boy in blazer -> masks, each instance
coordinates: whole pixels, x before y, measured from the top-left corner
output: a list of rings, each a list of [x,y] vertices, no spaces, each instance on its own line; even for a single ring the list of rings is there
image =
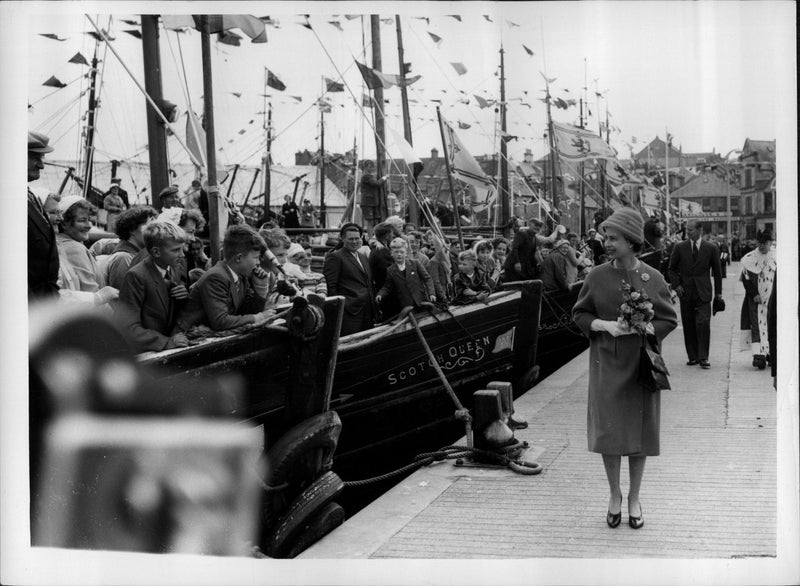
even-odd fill
[[[348,223],[341,227],[340,234],[343,247],[326,255],[323,270],[329,296],[341,295],[346,299],[340,334],[345,335],[373,328],[375,315],[375,298],[372,281],[369,259],[359,250],[363,244],[362,236],[363,230],[358,224]]]
[[[687,226],[688,239],[675,245],[670,257],[668,272],[670,283],[680,300],[681,314],[685,346],[688,357],[687,365],[700,364],[701,368],[708,369],[710,365],[708,359],[710,340],[711,303],[713,299],[722,297],[722,277],[719,250],[715,243],[702,239],[703,225],[698,221],[690,221]],[[713,296],[709,271],[713,274],[714,280]]]
[[[177,279],[176,267],[184,255],[184,245],[188,237],[183,230],[171,222],[155,221],[145,226],[142,236],[147,257],[124,274],[115,315],[134,346],[135,352],[157,351],[188,346],[188,340],[183,333],[172,334],[179,311],[184,305],[189,295],[185,285]]]
[[[269,286],[267,272],[260,267],[261,258],[267,249],[264,241],[254,229],[246,225],[233,225],[227,229],[223,242],[223,253],[224,259],[205,272],[192,288],[187,304],[178,319],[178,328],[184,332],[196,325],[206,325],[217,331],[227,330],[250,324],[263,324],[275,311],[270,309],[264,310]]]
[[[408,258],[408,243],[404,238],[398,237],[391,241],[390,249],[394,264],[387,269],[386,280],[375,298],[379,304],[385,296],[394,295],[400,308],[409,307],[420,307],[424,302],[436,302],[436,295],[431,277],[419,261]]]

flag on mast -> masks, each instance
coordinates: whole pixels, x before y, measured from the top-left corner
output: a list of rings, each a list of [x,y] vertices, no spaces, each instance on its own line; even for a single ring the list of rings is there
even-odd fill
[[[577,162],[595,158],[604,159],[616,159],[617,155],[616,151],[606,143],[597,135],[573,125],[560,124],[553,122],[553,128],[557,151],[561,157],[568,161]]]
[[[414,153],[412,145],[407,142],[404,137],[391,128],[388,128],[392,137],[394,145],[396,146],[405,162],[411,170],[415,181],[423,169],[423,164],[420,158]]]
[[[452,126],[443,117],[441,117],[444,132],[446,156],[448,157],[450,163],[450,167],[455,177],[460,180],[481,189],[493,188],[494,184],[491,178],[484,173],[478,163],[467,150],[455,132]]]

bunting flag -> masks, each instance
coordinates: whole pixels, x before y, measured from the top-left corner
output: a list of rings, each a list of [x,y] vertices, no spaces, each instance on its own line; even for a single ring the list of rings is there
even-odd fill
[[[506,21],[510,28],[520,27],[520,25],[516,23],[509,20],[506,20]]]
[[[237,28],[250,38],[252,43],[267,43],[266,27],[265,22],[255,16],[247,15],[208,15],[209,32],[213,34],[226,32],[233,28]],[[162,21],[165,27],[170,30],[177,29],[193,28],[200,31],[204,16],[195,15],[161,15]]]
[[[438,47],[442,43],[443,39],[434,33],[428,32],[428,34],[433,41],[437,46]]]
[[[270,87],[279,91],[284,91],[286,88],[285,84],[270,70],[267,69],[267,85]]]
[[[428,26],[430,24],[429,19],[428,17],[412,17],[412,18],[420,20],[424,20]]]
[[[346,14],[345,17],[348,20],[352,20],[356,19],[360,17],[360,15],[356,14]]]
[[[457,101],[466,105],[467,105],[471,102],[470,101],[469,97],[462,97],[464,98],[459,98]]]
[[[566,109],[570,106],[569,105],[566,101],[560,98],[556,97],[554,99],[553,97],[551,103],[556,107],[562,109]]]
[[[125,32],[138,39],[142,39],[142,35],[140,31],[137,29],[124,29],[123,32]]]
[[[340,22],[338,21],[328,21],[328,24],[330,24],[342,32],[344,32]]]
[[[326,113],[331,113],[332,109],[332,104],[326,97],[320,97],[315,103],[318,107],[321,112]]]
[[[478,105],[481,109],[487,108],[493,106],[495,102],[495,100],[488,100],[481,97],[477,95],[473,94],[474,98],[475,98]]]
[[[240,129],[238,132],[239,135],[243,135],[246,131],[245,129]]]
[[[463,63],[457,62],[450,62],[451,65],[459,75],[464,75],[467,71],[467,70]]]
[[[403,80],[399,75],[383,73],[375,69],[372,69],[356,61],[356,63],[368,88],[373,90],[380,87],[387,89],[394,86],[408,86],[421,79],[421,75],[417,75],[412,77],[408,77]]]
[[[236,97],[237,98],[241,98],[242,94],[241,92],[226,92]]]
[[[232,46],[241,46],[241,41],[242,37],[234,32],[228,31],[222,31],[217,34],[217,41],[220,43]]]
[[[301,96],[297,96],[291,95],[287,97],[294,99],[294,100],[299,103],[302,102],[302,98]]]
[[[121,23],[122,22],[131,26],[140,26],[140,23],[137,21],[133,20],[121,19]]]
[[[450,163],[450,167],[453,173],[458,179],[476,187],[485,189],[493,187],[493,183],[490,177],[485,174],[476,160],[468,152],[450,124],[442,117],[442,122],[446,155]]]
[[[71,58],[70,58],[68,62],[77,64],[86,65],[88,66],[89,64],[85,57],[79,52],[78,52]]]
[[[554,136],[558,153],[564,159],[571,162],[583,161],[594,158],[605,159],[616,159],[617,153],[598,136],[586,130],[572,125],[553,123]]]
[[[533,56],[534,54],[534,52],[526,46],[523,44],[522,46],[525,51],[529,56]]]
[[[52,76],[41,85],[49,87],[62,88],[67,86],[54,76]]]
[[[467,129],[471,128],[471,125],[463,122],[459,120],[458,123],[459,130],[460,129]]]
[[[110,34],[109,32],[104,29],[101,29],[101,34],[96,31],[87,31],[85,34],[92,36],[95,40],[99,42],[103,42],[103,35],[111,41],[115,40],[115,37]]]
[[[459,15],[446,15],[460,22],[462,22],[461,16]]]
[[[404,137],[391,128],[389,128],[393,140],[392,141],[397,148],[405,162],[411,170],[415,181],[423,169],[423,164],[420,158],[414,153],[412,145],[407,142]]]
[[[39,35],[50,39],[62,42],[67,40],[69,38],[60,38],[58,35],[50,33],[39,33]]]
[[[494,22],[489,16],[484,14],[483,17],[489,22]]]
[[[344,92],[344,85],[329,78],[325,78],[326,90],[328,92]]]

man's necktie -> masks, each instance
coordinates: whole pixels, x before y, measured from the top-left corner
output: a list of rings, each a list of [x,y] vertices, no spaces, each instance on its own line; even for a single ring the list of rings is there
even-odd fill
[[[693,262],[696,262],[698,253],[698,248],[697,243],[696,241],[692,241],[692,258]]]

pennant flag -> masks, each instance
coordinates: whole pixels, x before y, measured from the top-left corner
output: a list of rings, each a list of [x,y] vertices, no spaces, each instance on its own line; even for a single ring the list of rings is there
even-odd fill
[[[99,42],[103,42],[103,36],[99,33],[95,31],[88,31],[84,33],[89,35]],[[101,29],[102,34],[111,41],[116,40],[109,32],[104,29]]]
[[[572,162],[583,161],[593,158],[608,159],[616,159],[616,152],[598,136],[584,129],[570,125],[553,123],[554,136],[558,153],[565,159]]]
[[[122,22],[131,26],[140,26],[140,24],[138,21],[132,20],[121,19],[121,23]]]
[[[267,39],[265,22],[255,16],[247,15],[208,15],[209,32],[213,34],[227,32],[231,29],[237,28],[251,39],[251,43],[266,43]],[[165,27],[170,30],[177,29],[193,28],[199,30],[202,24],[203,16],[183,15],[161,15]]]
[[[533,56],[534,54],[534,52],[526,46],[523,44],[522,46],[525,51],[529,56]]]
[[[422,20],[426,21],[426,24],[429,25],[429,18],[427,17],[412,17],[412,18],[420,20]]]
[[[302,102],[302,97],[300,96],[295,96],[291,95],[287,97],[294,99],[299,103]]]
[[[506,20],[506,21],[510,28],[519,27],[520,25],[516,23],[509,20]]]
[[[448,16],[455,19],[460,22],[462,21],[461,16],[459,15],[446,15]]]
[[[387,18],[383,19],[380,19],[381,22],[386,25],[392,25],[394,21],[393,20],[392,18]]]
[[[488,188],[493,187],[493,182],[482,170],[477,162],[466,149],[450,124],[442,117],[442,123],[444,131],[445,145],[446,156],[448,157],[451,169],[456,177],[460,180],[479,188]]]
[[[241,92],[226,92],[236,97],[237,98],[241,98]]]
[[[433,34],[435,33],[428,32],[428,33],[430,37],[437,46],[441,44],[443,39],[437,35]]]
[[[489,22],[494,22],[489,16],[484,14],[483,17]]]
[[[393,129],[389,128],[393,141],[392,141],[397,148],[405,162],[411,170],[415,181],[423,169],[423,164],[420,158],[414,153],[412,145],[407,142],[404,137],[399,134]]]
[[[267,70],[267,85],[270,87],[279,91],[284,91],[286,88],[285,84],[270,70]]]
[[[67,86],[54,76],[52,76],[41,85],[49,87],[62,88]]]
[[[343,29],[340,22],[338,21],[328,21],[329,25],[330,24],[339,30],[343,32]]]
[[[84,65],[89,65],[88,61],[85,58],[80,52],[78,52],[71,58],[70,58],[68,62],[71,63],[79,64]]]
[[[67,40],[69,38],[60,38],[58,35],[50,33],[39,33],[39,35],[50,39],[62,42]]]
[[[309,20],[309,15],[304,15],[304,19],[305,19],[303,23],[300,23],[301,25],[310,30],[313,30]]]
[[[467,129],[471,128],[471,125],[466,123],[461,122],[463,121],[458,121],[458,125],[459,129]]]
[[[467,70],[463,63],[457,62],[452,62],[450,63],[458,74],[458,75],[462,75],[466,73],[468,71]]]
[[[399,75],[383,73],[375,69],[372,69],[356,61],[357,65],[368,88],[373,89],[380,87],[387,89],[394,86],[408,86],[419,80],[423,76],[419,75],[411,77],[406,77],[404,81]]]
[[[543,74],[545,73],[540,72],[540,74],[545,80],[547,84],[553,83],[558,79],[556,78],[548,78]]]
[[[328,92],[344,92],[344,85],[329,78],[325,78],[326,90]]]
[[[477,95],[473,94],[474,98],[475,98],[478,105],[481,109],[487,108],[493,105],[494,105],[495,101],[493,100],[487,100]]]
[[[136,29],[124,29],[123,32],[125,32],[138,39],[142,39],[142,35],[140,31]]]
[[[356,19],[360,17],[360,15],[354,14],[346,14],[345,17],[347,20],[351,20]]]
[[[239,135],[243,135],[246,131],[245,129],[240,129],[238,132]]]
[[[471,102],[470,101],[469,97],[462,97],[464,98],[459,98],[457,101],[466,105],[467,105]]]
[[[315,102],[321,112],[326,113],[330,113],[332,110],[332,104],[326,97],[321,97]]]

